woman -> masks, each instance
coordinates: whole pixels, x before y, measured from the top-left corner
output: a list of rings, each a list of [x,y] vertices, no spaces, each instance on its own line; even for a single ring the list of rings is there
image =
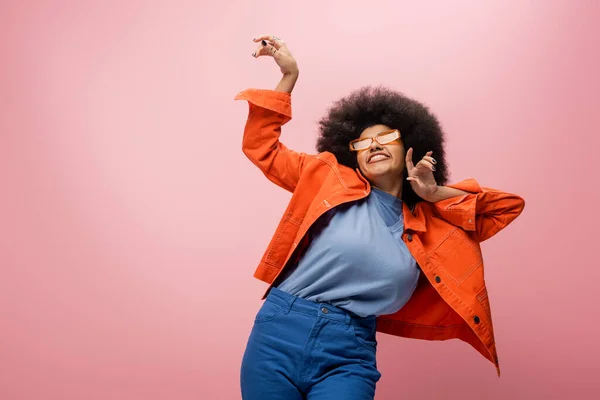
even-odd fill
[[[281,127],[291,119],[291,93],[299,74],[298,66],[284,41],[270,34],[254,39],[259,46],[253,57],[270,56],[277,63],[283,75],[275,90],[245,90],[235,98],[249,101],[250,108],[243,139],[243,152],[271,181],[294,194],[254,276],[270,284],[268,295],[256,318],[243,359],[241,371],[242,397],[247,400],[262,399],[373,399],[376,383],[380,377],[376,364],[376,331],[399,336],[431,340],[458,338],[470,344],[499,369],[479,243],[489,238],[505,227],[521,213],[525,203],[519,196],[481,187],[472,179],[446,187],[447,174],[442,132],[436,119],[423,105],[396,92],[382,88],[363,88],[338,101],[321,121],[316,155],[294,152],[279,142]]]

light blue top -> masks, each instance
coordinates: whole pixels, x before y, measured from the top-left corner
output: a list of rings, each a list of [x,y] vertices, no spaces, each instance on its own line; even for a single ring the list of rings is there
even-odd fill
[[[285,271],[279,289],[290,294],[313,301],[329,303],[345,309],[362,317],[376,315],[392,314],[404,306],[415,290],[419,276],[419,270],[415,261],[402,239],[403,227],[402,201],[394,196],[373,187],[370,195],[365,199],[335,207],[319,218],[311,228],[312,241],[297,265],[292,265]]]

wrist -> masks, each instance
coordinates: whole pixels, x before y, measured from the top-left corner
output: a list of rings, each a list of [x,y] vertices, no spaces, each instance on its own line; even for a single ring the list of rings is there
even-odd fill
[[[443,192],[443,186],[436,185],[425,199],[424,198],[425,201],[433,203],[439,200],[440,188]]]
[[[433,203],[456,197],[468,195],[471,193],[450,187],[437,185],[435,189],[425,200],[429,202]]]
[[[295,61],[287,66],[287,68],[281,70],[283,74],[283,76],[297,77],[299,74],[299,70],[298,65]]]

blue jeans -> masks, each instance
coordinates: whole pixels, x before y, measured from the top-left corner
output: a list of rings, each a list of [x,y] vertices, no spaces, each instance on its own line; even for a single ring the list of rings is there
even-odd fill
[[[376,324],[375,317],[362,318],[329,304],[319,303],[296,297],[274,288],[270,292],[258,313],[243,357],[241,369],[241,388],[243,400],[341,400],[373,400],[376,384],[381,376],[376,367]]]

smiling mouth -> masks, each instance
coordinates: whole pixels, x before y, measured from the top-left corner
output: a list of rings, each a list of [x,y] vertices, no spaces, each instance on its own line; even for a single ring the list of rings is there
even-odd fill
[[[375,163],[389,159],[389,156],[382,154],[377,154],[372,156],[371,156],[368,161],[369,165],[371,163]]]

